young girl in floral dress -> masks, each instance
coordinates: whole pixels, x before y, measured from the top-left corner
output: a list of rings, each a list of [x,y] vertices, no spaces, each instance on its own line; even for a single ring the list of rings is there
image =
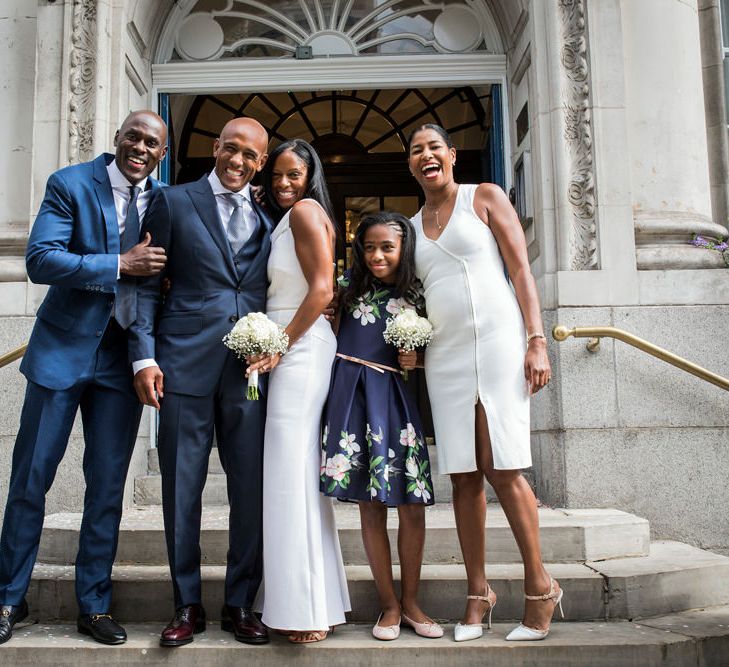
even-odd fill
[[[385,342],[383,336],[386,320],[406,308],[419,308],[422,302],[414,269],[414,229],[407,218],[397,213],[383,212],[365,217],[358,227],[353,244],[353,266],[340,280],[337,356],[334,363],[328,401],[325,410],[321,478],[321,491],[328,496],[359,503],[363,541],[380,600],[382,612],[371,633],[379,640],[393,640],[399,636],[401,622],[423,637],[441,637],[444,630],[420,609],[417,599],[425,536],[425,506],[434,503],[428,453],[416,405],[406,390],[398,363],[398,350]],[[401,570],[401,596],[399,600],[394,589],[387,525],[387,507],[397,507],[399,520],[398,548]]]

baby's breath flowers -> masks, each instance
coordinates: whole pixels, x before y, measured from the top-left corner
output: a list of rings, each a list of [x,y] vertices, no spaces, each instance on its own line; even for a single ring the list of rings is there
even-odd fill
[[[287,351],[289,340],[284,328],[270,320],[264,313],[256,312],[247,315],[237,321],[230,333],[226,334],[222,339],[223,343],[241,359],[245,361],[247,357],[255,355],[272,355],[278,353],[283,355]],[[248,377],[247,400],[259,400],[258,383],[258,372],[254,371]]]
[[[385,341],[401,350],[410,351],[427,346],[431,341],[433,333],[433,328],[430,322],[424,317],[418,316],[416,311],[411,308],[404,308],[394,317],[387,319],[383,337]],[[407,380],[407,371],[403,375]]]

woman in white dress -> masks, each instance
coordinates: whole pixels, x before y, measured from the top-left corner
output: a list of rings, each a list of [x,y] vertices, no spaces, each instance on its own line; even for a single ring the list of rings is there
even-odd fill
[[[486,581],[484,557],[486,500],[483,485],[484,476],[494,488],[514,534],[524,562],[525,611],[522,623],[506,637],[510,640],[542,640],[547,634],[555,607],[561,605],[562,591],[542,564],[536,498],[519,470],[531,465],[529,425],[529,397],[548,383],[551,373],[535,283],[530,270],[523,231],[514,210],[501,188],[492,184],[458,185],[452,177],[457,152],[443,128],[431,124],[416,128],[409,141],[409,168],[425,193],[425,206],[412,218],[416,231],[416,273],[423,283],[428,316],[434,327],[433,341],[424,354],[424,364],[433,416],[440,473],[451,474],[456,521],[469,584],[465,614],[454,630],[457,642],[481,637],[483,617],[488,613],[488,624],[497,597]],[[401,355],[401,364],[413,363],[412,355]],[[506,271],[515,289],[511,290]]]
[[[321,314],[333,295],[332,269],[335,234],[321,162],[311,146],[302,140],[291,140],[274,149],[263,172],[264,187],[272,208],[283,215],[272,234],[268,269],[267,316],[285,327],[290,342],[287,354],[254,359],[248,370],[271,371],[268,388],[267,413],[264,441],[263,498],[263,623],[286,632],[293,643],[306,643],[325,639],[330,628],[345,621],[345,612],[351,610],[331,499],[319,494],[321,444],[320,419],[329,386],[331,367],[336,353],[336,340],[330,325]]]

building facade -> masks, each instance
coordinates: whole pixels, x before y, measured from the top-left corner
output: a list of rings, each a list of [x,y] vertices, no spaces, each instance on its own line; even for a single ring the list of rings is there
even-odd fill
[[[462,155],[459,179],[497,181],[510,193],[522,220],[547,326],[619,326],[726,377],[726,333],[729,328],[729,255],[692,244],[695,236],[719,240],[728,236],[729,176],[723,42],[729,46],[729,18],[718,0],[390,0],[270,0],[5,0],[0,25],[0,77],[5,91],[0,142],[0,354],[26,340],[45,288],[28,282],[22,256],[50,172],[110,149],[114,132],[129,110],[153,108],[165,116],[171,129],[170,154],[159,175],[169,183],[193,179],[211,165],[212,141],[224,122],[237,115],[252,115],[269,129],[273,142],[299,135],[313,142],[324,158],[341,229],[339,262],[347,264],[347,237],[362,214],[381,205],[413,214],[420,196],[404,165],[407,132],[422,122],[438,122],[451,131]],[[533,473],[539,496],[547,504],[572,507],[617,507],[649,518],[656,537],[670,537],[729,552],[729,488],[723,479],[729,467],[729,410],[721,390],[609,338],[593,354],[580,341],[549,342],[555,379],[533,402]],[[0,489],[4,495],[24,384],[15,364],[1,370]],[[47,510],[77,509],[82,503],[81,434],[75,431]],[[154,437],[145,421],[129,479],[146,470],[146,449]]]

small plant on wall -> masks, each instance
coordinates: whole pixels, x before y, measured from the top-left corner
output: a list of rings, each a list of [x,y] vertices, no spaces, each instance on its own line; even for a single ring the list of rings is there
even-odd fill
[[[715,238],[694,234],[690,243],[694,246],[720,252],[724,260],[725,264],[729,267],[729,245],[726,239],[719,237],[720,238]]]

